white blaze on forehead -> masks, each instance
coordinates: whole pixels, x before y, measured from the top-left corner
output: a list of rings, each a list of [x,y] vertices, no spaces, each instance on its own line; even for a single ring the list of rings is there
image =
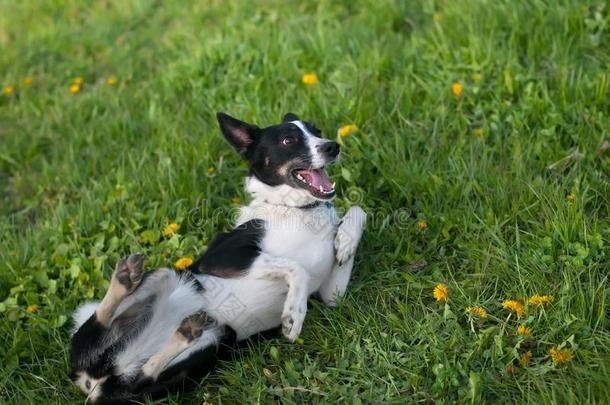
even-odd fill
[[[330,141],[317,137],[307,130],[306,126],[300,121],[298,120],[290,122],[298,127],[305,136],[305,139],[309,149],[312,160],[312,168],[321,168],[325,166],[326,160],[317,147]]]

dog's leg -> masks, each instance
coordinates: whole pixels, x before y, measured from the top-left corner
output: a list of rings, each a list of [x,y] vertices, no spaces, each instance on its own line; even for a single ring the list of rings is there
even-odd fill
[[[334,307],[338,305],[338,301],[344,296],[350,279],[354,261],[354,255],[345,262],[340,265],[336,262],[334,265],[332,270],[327,279],[323,282],[318,291],[320,297],[325,304],[331,307]]]
[[[155,380],[173,359],[189,348],[194,345],[201,336],[206,328],[214,324],[216,322],[209,317],[205,311],[200,311],[183,319],[177,329],[159,352],[151,357],[142,367],[142,372],[145,377],[150,377]]]
[[[305,270],[298,264],[291,260],[262,254],[250,271],[248,276],[253,278],[273,280],[282,280],[286,282],[288,289],[281,320],[282,324],[282,331],[285,337],[294,342],[300,333],[307,310],[307,302],[309,295],[309,276]]]
[[[120,260],[117,264],[113,273],[109,287],[103,299],[97,308],[95,313],[97,321],[104,327],[109,327],[114,315],[115,311],[124,299],[126,297],[136,289],[141,282],[144,270],[144,262],[145,256],[142,254],[134,254]]]
[[[347,288],[353,266],[355,254],[363,232],[366,221],[366,213],[358,206],[353,206],[348,211],[344,217],[337,231],[334,242],[336,253],[336,262],[328,278],[322,284],[319,290],[320,296],[325,303],[330,306],[337,306],[337,300],[343,297]]]

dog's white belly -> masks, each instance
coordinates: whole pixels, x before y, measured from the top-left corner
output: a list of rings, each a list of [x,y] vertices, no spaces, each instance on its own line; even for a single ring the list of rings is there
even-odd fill
[[[233,278],[222,278],[203,274],[199,274],[195,277],[200,281],[204,289],[205,311],[221,324],[227,324],[237,332],[237,339],[242,339],[257,333],[279,326],[281,322],[281,316],[288,286],[284,282],[277,280],[263,280],[249,278],[247,274],[243,277]]]
[[[270,229],[264,239],[262,246],[262,250],[272,256],[291,260],[297,263],[306,270],[310,278],[310,282],[308,286],[309,295],[318,290],[322,282],[326,279],[332,268],[334,261],[334,253],[333,244],[334,230],[330,229],[325,229],[319,233],[315,233],[305,228],[299,229]]]
[[[321,284],[331,272],[335,259],[333,243],[339,219],[334,208],[323,205],[314,208],[304,209],[293,207],[282,207],[270,204],[263,204],[257,205],[251,204],[250,206],[242,207],[238,224],[253,219],[261,219],[265,221],[265,235],[261,243],[261,251],[275,257],[291,260],[297,263],[306,270],[310,278],[310,284],[308,288],[310,294],[318,290]]]

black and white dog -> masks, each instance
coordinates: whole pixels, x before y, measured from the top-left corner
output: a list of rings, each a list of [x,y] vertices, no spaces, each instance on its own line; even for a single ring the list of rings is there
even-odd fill
[[[184,272],[164,268],[144,273],[144,255],[136,254],[124,258],[116,265],[109,288],[101,302],[84,304],[74,314],[75,327],[71,345],[72,378],[93,403],[117,403],[164,395],[167,390],[208,373],[212,368],[220,346],[281,326],[283,334],[292,342],[299,336],[306,313],[308,296],[315,293],[328,305],[334,306],[345,293],[365,221],[365,212],[354,205],[340,221],[331,203],[336,191],[324,168],[338,159],[340,146],[335,142],[321,138],[319,129],[288,113],[281,124],[263,128],[248,124],[219,112],[217,116],[223,134],[250,166],[250,173],[245,181],[253,202],[241,208],[237,225],[232,231],[218,235],[203,255]]]

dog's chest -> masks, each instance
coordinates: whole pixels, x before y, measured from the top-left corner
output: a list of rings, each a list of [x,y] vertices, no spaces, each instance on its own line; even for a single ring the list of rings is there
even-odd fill
[[[265,233],[261,245],[261,250],[270,255],[292,260],[298,263],[309,273],[313,284],[320,284],[326,277],[332,268],[334,261],[334,250],[333,243],[338,223],[338,218],[332,206],[321,205],[314,208],[306,209],[263,204],[265,205],[242,207],[239,223],[256,218],[265,220]]]

